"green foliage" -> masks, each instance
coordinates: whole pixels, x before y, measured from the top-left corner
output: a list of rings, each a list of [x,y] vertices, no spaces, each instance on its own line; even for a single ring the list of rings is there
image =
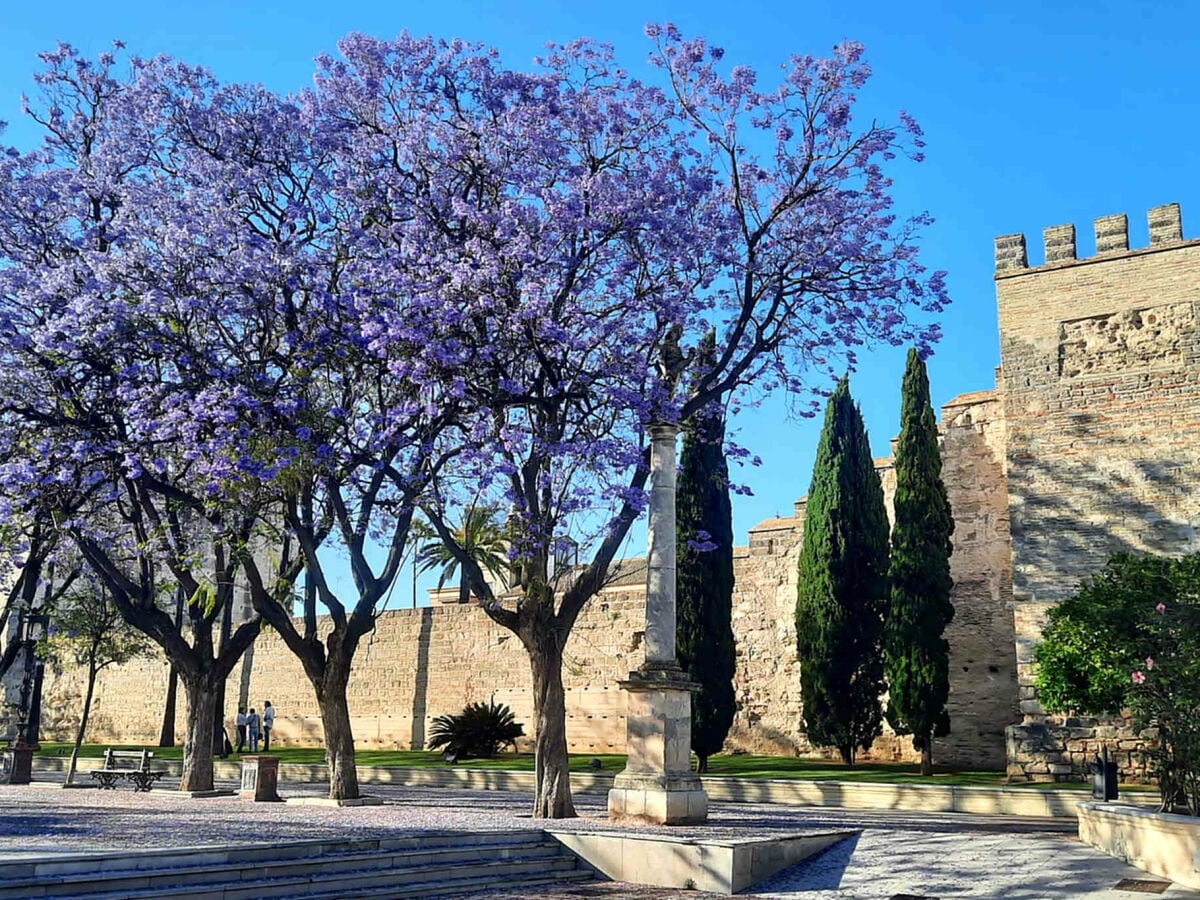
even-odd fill
[[[950,574],[951,536],[955,527],[942,475],[935,416],[931,405],[925,364],[915,349],[909,351],[902,389],[901,431],[895,454],[896,484],[889,573],[890,601],[884,632],[885,668],[889,690],[888,721],[898,733],[911,733],[916,749],[929,752],[931,737],[948,735],[950,723],[945,708],[949,691],[949,645],[943,633],[955,614],[950,595],[953,584]]]
[[[510,745],[515,749],[515,740],[524,735],[523,725],[517,723],[510,708],[504,704],[497,704],[493,702],[468,704],[460,714],[440,716],[434,720],[431,738],[428,743],[429,749],[438,749],[455,754],[460,759],[474,758],[489,759],[495,756],[503,746]]]
[[[72,664],[96,672],[112,665],[119,665],[150,652],[153,644],[146,635],[126,623],[108,593],[91,580],[79,583],[73,591],[61,598],[52,613],[47,637],[39,643],[38,656],[59,670]]]
[[[721,750],[737,710],[733,682],[737,660],[732,626],[733,560],[733,533],[728,467],[724,451],[725,423],[723,411],[716,404],[693,418],[685,434],[676,494],[677,514],[677,656],[682,669],[702,687],[693,700],[691,747],[700,760],[700,771],[707,771],[708,758]],[[712,333],[701,346],[699,355],[702,360],[712,356]]]
[[[850,394],[848,378],[843,378],[829,399],[807,506],[802,549],[799,562],[796,622],[805,730],[813,743],[837,747],[844,761],[852,763],[858,748],[867,749],[882,730],[881,696],[883,692],[882,630],[887,601],[888,525],[881,483],[876,472],[863,419]]]
[[[1061,712],[1071,710],[1097,714],[1129,708],[1133,714],[1135,727],[1158,744],[1150,753],[1158,781],[1164,810],[1184,810],[1200,816],[1200,553],[1178,559],[1118,553],[1097,576],[1083,582],[1078,592],[1049,613],[1049,621],[1036,654],[1039,698],[1049,710]]]
[[[1113,556],[1101,572],[1083,582],[1076,593],[1049,611],[1041,642],[1036,649],[1036,681],[1039,700],[1048,711],[1063,713],[1073,711],[1092,714],[1115,713],[1129,706],[1131,672],[1139,666],[1154,642],[1151,613],[1159,603],[1176,594],[1175,579],[1176,561],[1163,557],[1120,554]]]
[[[1152,638],[1148,655],[1131,675],[1130,703],[1135,716],[1135,726],[1144,732],[1151,728],[1157,730],[1157,746],[1151,753],[1164,811],[1183,811],[1200,817],[1200,595],[1200,555],[1193,555],[1177,562],[1175,583],[1178,589],[1174,596],[1163,601],[1163,609],[1152,614],[1149,628]]]
[[[504,527],[497,522],[498,509],[493,505],[470,506],[453,536],[455,543],[485,571],[506,583],[511,566],[507,553],[508,549]],[[425,541],[416,551],[417,566],[422,571],[440,567],[438,586],[439,590],[459,572],[460,564],[453,551],[426,525],[414,524],[414,534]],[[470,597],[470,587],[466,570],[461,573],[459,602],[466,603]]]

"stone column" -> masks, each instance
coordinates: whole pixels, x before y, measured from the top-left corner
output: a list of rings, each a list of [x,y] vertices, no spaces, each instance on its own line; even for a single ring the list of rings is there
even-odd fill
[[[676,616],[675,577],[676,543],[675,498],[677,425],[663,424],[651,426],[651,474],[645,644],[647,657],[643,666],[619,684],[627,693],[627,768],[616,777],[608,798],[609,818],[624,820],[630,819],[659,824],[698,824],[707,820],[707,797],[690,764],[691,700],[699,686],[687,680],[676,659]]]
[[[677,670],[676,649],[676,439],[679,428],[674,425],[655,425],[650,427],[651,441],[651,480],[649,504],[645,644],[645,668]]]

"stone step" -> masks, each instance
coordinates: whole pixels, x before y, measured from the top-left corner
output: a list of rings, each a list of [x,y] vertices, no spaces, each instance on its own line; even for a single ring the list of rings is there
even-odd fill
[[[554,857],[489,861],[455,865],[414,866],[391,870],[366,870],[316,874],[307,877],[261,878],[255,881],[232,881],[199,885],[168,887],[163,885],[135,890],[113,890],[44,894],[45,900],[65,900],[84,897],[89,900],[254,900],[273,897],[338,898],[354,896],[423,897],[445,896],[487,886],[519,886],[534,880],[543,883],[556,883],[563,880],[579,880],[580,876],[591,877],[589,872],[581,872],[574,857],[561,855]]]
[[[0,883],[0,900],[19,900],[63,894],[84,896],[98,892],[136,891],[159,887],[192,887],[211,884],[256,883],[279,878],[304,878],[317,879],[338,874],[385,870],[426,869],[514,860],[531,861],[541,859],[552,860],[562,857],[562,846],[539,836],[539,840],[493,844],[475,844],[462,847],[433,847],[395,851],[347,852],[246,863],[197,865],[125,872],[94,873],[12,880]]]
[[[178,871],[193,866],[252,864],[351,853],[397,853],[411,850],[458,849],[485,845],[491,847],[525,845],[546,841],[546,833],[536,830],[521,831],[435,832],[380,839],[316,840],[256,845],[161,849],[56,855],[48,857],[0,862],[0,887],[14,880],[78,874],[121,873],[166,870]]]
[[[331,893],[314,893],[306,895],[307,900],[388,900],[404,898],[417,898],[421,900],[439,900],[464,894],[474,894],[488,890],[520,888],[524,890],[541,887],[557,887],[596,880],[592,872],[579,869],[558,873],[551,877],[506,877],[500,885],[493,877],[477,877],[442,881],[396,887],[390,887],[353,891],[338,891]]]

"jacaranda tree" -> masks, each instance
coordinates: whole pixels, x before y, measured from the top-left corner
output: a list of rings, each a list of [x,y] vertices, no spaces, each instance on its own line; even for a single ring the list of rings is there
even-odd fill
[[[684,437],[677,484],[677,654],[681,668],[702,688],[694,697],[692,711],[691,746],[698,759],[698,772],[708,772],[708,757],[720,751],[734,719],[736,704],[733,680],[736,668],[736,650],[732,624],[732,602],[734,585],[732,508],[730,498],[729,470],[725,452],[726,431],[724,410],[717,401],[692,416]],[[715,335],[711,332],[701,343],[696,357],[700,366],[710,364],[715,347]]]
[[[869,73],[857,44],[840,46],[832,59],[794,58],[782,84],[760,90],[750,68],[724,69],[721,49],[683,38],[673,26],[650,26],[658,84],[631,79],[605,48],[585,41],[554,48],[531,75],[503,70],[496,56],[457,44],[359,39],[343,46],[354,64],[331,64],[328,78],[353,114],[343,115],[371,149],[376,196],[413,198],[433,222],[422,259],[460,316],[453,345],[472,348],[471,364],[461,371],[474,442],[423,501],[427,518],[452,550],[455,513],[483,491],[514,512],[512,600],[499,600],[465,550],[457,553],[489,615],[518,635],[530,658],[534,689],[537,790],[535,816],[571,816],[561,659],[574,622],[607,578],[612,562],[646,502],[648,424],[685,421],[722,395],[739,406],[749,385],[805,391],[804,374],[853,361],[854,348],[869,340],[930,342],[937,328],[913,325],[912,311],[938,311],[946,299],[941,274],[924,275],[912,236],[925,219],[896,224],[882,161],[920,144],[917,126],[852,128],[850,110]],[[550,563],[567,535],[577,538],[591,558],[553,578]],[[699,341],[715,324],[719,328],[713,362],[692,381],[682,381]],[[392,236],[410,226],[383,201],[371,220]],[[419,168],[407,163],[413,156],[433,161]]]
[[[405,289],[404,274],[412,268],[405,246],[381,241],[368,225],[377,203],[337,120],[309,93],[286,99],[254,86],[222,85],[205,72],[166,60],[136,61],[126,81],[111,75],[111,59],[96,67],[64,48],[52,60],[59,68],[98,73],[106,103],[94,119],[86,160],[40,160],[36,177],[88,180],[94,168],[122,173],[104,188],[102,239],[81,263],[78,278],[59,281],[42,318],[13,329],[14,342],[67,334],[71,353],[102,411],[77,422],[61,411],[49,420],[55,436],[102,449],[106,475],[131,496],[104,492],[86,523],[99,529],[127,508],[134,520],[127,548],[147,564],[139,583],[99,556],[105,547],[81,532],[83,553],[100,566],[119,605],[123,590],[151,598],[151,553],[160,579],[175,579],[189,599],[190,629],[216,662],[192,679],[162,610],[144,611],[152,637],[169,650],[189,692],[189,736],[196,714],[208,721],[226,675],[260,625],[257,617],[214,643],[214,629],[238,578],[243,578],[256,611],[297,655],[315,691],[324,727],[332,797],[345,800],[359,796],[346,691],[354,654],[400,569],[416,499],[447,454],[438,432],[458,419],[450,348],[436,339],[443,318],[455,312],[424,284]],[[331,550],[350,561],[352,596],[340,596],[325,573]],[[193,577],[197,559],[216,560],[217,576],[206,583]],[[309,577],[296,620],[293,585],[302,567]],[[197,533],[217,542],[203,555],[187,545]],[[121,608],[140,622],[147,598]],[[208,751],[189,737],[188,759]],[[329,615],[329,627],[318,628],[318,603]],[[25,369],[44,373],[47,363],[31,360]],[[11,295],[24,305],[23,284]]]
[[[852,764],[859,749],[867,750],[882,730],[881,696],[884,692],[882,640],[887,601],[888,523],[882,486],[874,465],[867,433],[860,412],[851,395],[848,378],[842,378],[829,400],[807,503],[798,573],[796,622],[805,732],[812,743],[836,747],[846,765]]]
[[[646,426],[680,421],[749,385],[805,390],[801,373],[842,365],[865,340],[929,342],[937,328],[912,324],[912,311],[938,311],[946,299],[941,275],[922,272],[913,238],[924,217],[897,225],[881,161],[921,146],[915,122],[852,129],[850,109],[868,74],[858,45],[844,44],[831,59],[795,58],[782,84],[762,92],[745,66],[723,73],[722,52],[668,28],[649,28],[663,77],[654,85],[631,78],[603,47],[584,40],[554,49],[528,73],[506,69],[495,51],[457,41],[351,36],[319,64],[314,88],[287,98],[253,87],[221,86],[208,73],[164,60],[140,62],[82,158],[30,160],[37,177],[15,176],[17,194],[36,197],[37,221],[58,222],[58,205],[72,204],[70,238],[83,248],[63,272],[39,258],[32,232],[15,257],[6,250],[2,293],[16,310],[42,301],[50,312],[13,325],[13,342],[58,343],[89,365],[117,360],[103,386],[128,423],[110,452],[109,480],[134,481],[157,506],[175,504],[233,545],[256,608],[300,659],[322,705],[334,796],[357,793],[345,689],[353,654],[398,571],[416,506],[458,558],[489,615],[518,635],[530,656],[534,692],[539,817],[571,815],[561,655],[575,620],[600,586],[646,500]],[[478,564],[454,539],[454,523],[471,501],[510,509],[513,602],[499,602]],[[585,540],[591,559],[556,580],[550,563],[568,533]],[[714,362],[692,382],[680,382],[700,337],[716,325]],[[355,590],[343,601],[322,571],[333,553],[349,560]],[[299,622],[289,616],[299,559],[311,575]],[[74,121],[75,100],[52,103],[46,121]],[[161,557],[178,580],[187,557],[162,546]],[[175,533],[161,511],[147,537]],[[55,363],[43,360],[23,367],[53,378]],[[328,611],[332,632],[317,628],[317,603]],[[67,52],[60,67],[96,68]],[[73,192],[80,171],[99,188]]]
[[[888,684],[887,719],[898,734],[912,734],[914,747],[922,753],[921,774],[932,775],[934,737],[948,735],[950,724],[946,708],[949,692],[949,645],[943,633],[955,614],[950,595],[953,584],[950,574],[951,537],[955,526],[941,473],[941,458],[925,363],[914,348],[908,355],[902,390],[901,431],[895,451],[895,492],[889,575],[890,599],[884,632],[885,671]]]
[[[0,591],[0,633],[12,636],[0,651],[0,680],[9,671],[28,647],[9,626],[11,621],[33,611],[46,612],[55,607],[59,599],[71,589],[83,568],[77,558],[67,557],[66,566],[56,562],[56,552],[62,543],[52,520],[41,509],[30,515],[15,517],[2,510],[11,504],[0,494],[0,537],[0,582],[6,586]],[[5,464],[5,457],[0,454],[0,467]]]
[[[121,250],[167,247],[182,234],[159,231],[149,236],[138,225],[161,221],[152,211],[175,215],[152,162],[157,145],[143,134],[144,113],[155,110],[150,93],[136,91],[137,79],[117,79],[111,54],[89,62],[65,45],[43,56],[42,102],[29,108],[46,135],[42,148],[26,153],[8,151],[0,161],[0,400],[0,512],[10,528],[33,522],[48,523],[92,569],[125,620],[157,642],[179,672],[189,699],[182,790],[212,788],[211,752],[216,691],[260,629],[257,618],[241,624],[223,648],[214,639],[214,623],[232,598],[237,561],[255,525],[253,497],[243,511],[223,519],[199,515],[230,454],[212,415],[216,397],[187,396],[176,391],[176,366],[207,365],[210,361],[175,358],[153,342],[138,339],[141,320],[149,318],[170,333],[187,310],[164,311],[161,297],[133,286],[144,259]],[[177,584],[188,598],[188,630],[182,635],[163,605]],[[191,262],[202,269],[205,250]]]

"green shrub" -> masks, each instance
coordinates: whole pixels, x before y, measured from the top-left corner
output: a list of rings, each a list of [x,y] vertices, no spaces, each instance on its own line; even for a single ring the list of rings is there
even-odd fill
[[[428,744],[430,749],[440,749],[460,759],[476,758],[483,759],[494,757],[504,745],[515,747],[515,740],[524,735],[523,726],[517,722],[511,710],[506,704],[488,703],[469,703],[460,714],[435,717],[431,737]]]
[[[1127,708],[1133,712],[1135,729],[1157,742],[1150,754],[1159,783],[1163,810],[1181,810],[1200,816],[1200,553],[1179,559],[1121,554],[1113,557],[1102,572],[1083,583],[1078,592],[1050,613],[1043,641],[1036,651],[1038,696],[1048,710],[1059,712],[1109,713]]]
[[[1075,594],[1050,611],[1041,642],[1036,649],[1038,698],[1048,711],[1064,713],[1073,711],[1090,714],[1118,713],[1129,705],[1132,671],[1138,667],[1152,641],[1152,614],[1157,604],[1175,591],[1172,586],[1174,561],[1163,557],[1116,554],[1101,572],[1085,580]]]
[[[1135,716],[1135,725],[1142,731],[1152,728],[1157,730],[1157,746],[1151,753],[1165,811],[1183,811],[1200,816],[1200,594],[1200,558],[1200,553],[1177,561],[1175,568],[1175,592],[1159,601],[1151,618],[1152,641],[1147,645],[1147,655],[1131,674],[1130,704]]]

